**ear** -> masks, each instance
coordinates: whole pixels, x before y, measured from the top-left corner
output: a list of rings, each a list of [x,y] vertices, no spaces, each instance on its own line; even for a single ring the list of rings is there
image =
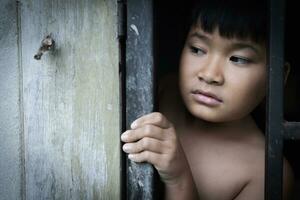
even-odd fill
[[[284,67],[284,84],[286,84],[288,78],[291,68],[290,63],[289,62],[285,62]]]

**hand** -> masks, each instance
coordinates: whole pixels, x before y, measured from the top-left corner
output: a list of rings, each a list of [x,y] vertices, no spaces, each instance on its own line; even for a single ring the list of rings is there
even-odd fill
[[[161,113],[150,113],[134,121],[131,126],[132,130],[128,130],[121,135],[121,140],[124,142],[123,149],[128,154],[128,158],[136,162],[147,162],[153,164],[159,173],[162,180],[167,185],[175,185],[189,176],[190,179],[190,169],[184,153],[176,134],[174,127]]]

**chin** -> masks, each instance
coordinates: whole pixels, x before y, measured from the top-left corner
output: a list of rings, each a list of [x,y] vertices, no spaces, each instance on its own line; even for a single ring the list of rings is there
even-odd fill
[[[209,122],[213,122],[215,123],[222,122],[224,121],[223,117],[220,116],[215,114],[196,110],[188,109],[191,115],[198,119]]]
[[[207,122],[216,123],[220,123],[232,121],[231,119],[225,118],[218,116],[209,116],[201,114],[200,116],[200,114],[196,115],[192,114],[194,116],[198,119],[200,119]]]
[[[200,109],[192,109],[188,108],[189,112],[196,118],[207,122],[218,123],[228,122],[237,120],[239,118],[233,118],[233,115],[225,114],[221,114],[219,110],[219,113],[218,110]]]

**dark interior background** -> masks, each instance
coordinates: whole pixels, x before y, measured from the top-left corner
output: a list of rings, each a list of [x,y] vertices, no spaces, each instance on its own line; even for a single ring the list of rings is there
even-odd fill
[[[180,53],[186,30],[184,25],[193,0],[178,1],[166,1],[154,0],[154,12],[155,16],[154,20],[155,28],[155,53],[158,79],[170,72],[178,70],[178,64]],[[291,64],[291,69],[285,89],[284,105],[285,113],[285,119],[288,121],[300,121],[300,107],[298,103],[300,100],[300,83],[299,52],[298,48],[299,42],[299,29],[295,27],[298,21],[299,15],[297,11],[296,1],[288,0],[286,1],[285,32],[285,54],[286,60]],[[284,146],[284,154],[291,164],[295,174],[297,182],[300,182],[300,165],[298,153],[300,149],[300,141],[285,141]],[[298,192],[300,189],[300,184],[297,184],[296,187]]]
[[[299,18],[299,11],[297,11],[297,7],[295,1],[287,0],[286,2],[285,41],[285,56],[286,60],[290,63],[291,67],[291,71],[288,78],[285,89],[285,102],[284,106],[285,112],[285,119],[288,121],[300,121],[300,108],[299,104],[300,100],[300,70],[299,66],[300,62],[298,53],[297,48],[300,43],[299,42],[300,38],[299,37],[300,32],[298,28],[295,27]],[[296,178],[295,199],[300,199],[300,161],[299,157],[300,147],[300,140],[296,141],[286,141],[284,145],[284,152],[286,157],[291,164],[295,174]],[[300,129],[299,132],[300,135]]]

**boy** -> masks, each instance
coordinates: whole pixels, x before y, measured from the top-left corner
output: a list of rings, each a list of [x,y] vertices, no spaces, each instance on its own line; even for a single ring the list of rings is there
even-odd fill
[[[159,112],[143,116],[132,123],[131,129],[122,134],[121,139],[124,143],[123,149],[131,160],[138,162],[150,162],[158,171],[161,179],[165,185],[165,199],[240,200],[264,200],[264,181],[265,145],[264,136],[253,120],[251,113],[255,107],[262,102],[266,93],[267,71],[267,55],[266,51],[267,31],[267,9],[264,1],[243,0],[210,0],[199,3],[195,8],[189,32],[182,51],[178,76],[170,76],[162,81],[160,85],[160,104]],[[284,199],[288,199],[291,192],[293,177],[291,168],[286,160],[284,160],[284,185],[283,189]]]

